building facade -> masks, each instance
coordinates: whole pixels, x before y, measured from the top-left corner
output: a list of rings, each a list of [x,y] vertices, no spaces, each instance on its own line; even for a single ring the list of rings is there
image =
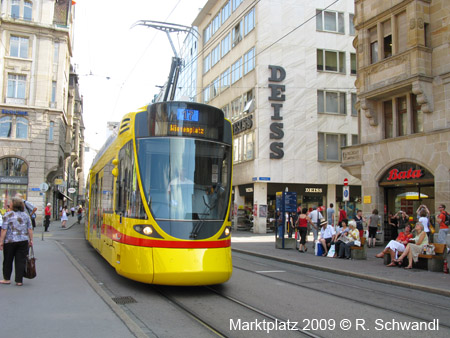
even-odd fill
[[[74,9],[72,1],[66,0],[53,1],[49,0],[11,0],[1,2],[0,25],[0,37],[2,44],[0,51],[1,68],[0,77],[0,174],[0,208],[3,212],[10,200],[16,193],[20,193],[38,208],[38,221],[42,220],[44,205],[48,202],[52,203],[55,218],[61,205],[74,205],[82,201],[83,177],[83,156],[84,128],[82,116],[82,100],[78,88],[78,76],[70,64],[72,53]]]
[[[286,190],[297,192],[297,203],[307,208],[334,203],[335,208],[342,199],[344,178],[349,179],[351,197],[348,204],[350,216],[359,205],[361,194],[360,181],[341,168],[341,147],[358,143],[358,120],[355,107],[356,97],[356,52],[352,44],[354,37],[353,17],[354,13],[354,0],[339,1],[328,9],[329,1],[302,1],[212,0],[207,2],[193,23],[198,29],[200,36],[197,60],[197,101],[213,105],[222,109],[233,124],[234,138],[233,155],[234,215],[240,214],[242,209],[252,210],[254,217],[254,232],[262,233],[266,231],[268,220],[274,217],[276,193]],[[237,215],[234,222],[239,225]]]
[[[354,42],[357,53],[358,69],[357,73],[358,105],[360,112],[360,145],[348,147],[343,152],[343,167],[362,181],[363,209],[366,214],[376,207],[386,216],[389,212],[404,211],[416,221],[416,211],[420,204],[426,204],[433,216],[437,210],[437,206],[442,203],[450,206],[450,56],[449,50],[450,36],[450,2],[443,0],[399,0],[387,2],[372,0],[357,0],[355,22],[357,37]]]

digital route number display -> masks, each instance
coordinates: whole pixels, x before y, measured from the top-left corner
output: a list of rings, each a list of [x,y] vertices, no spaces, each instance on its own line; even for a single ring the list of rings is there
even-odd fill
[[[179,121],[183,121],[198,122],[199,120],[199,112],[198,110],[188,109],[178,108],[177,111],[177,120]]]

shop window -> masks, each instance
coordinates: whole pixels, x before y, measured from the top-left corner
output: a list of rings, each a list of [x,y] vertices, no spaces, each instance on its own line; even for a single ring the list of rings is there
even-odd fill
[[[407,134],[407,102],[406,97],[401,97],[396,99],[397,109],[397,114],[398,132],[398,136],[403,136]]]
[[[5,177],[27,177],[28,175],[28,166],[25,162],[24,160],[18,158],[12,157],[8,157],[0,159],[0,176]]]
[[[337,134],[319,133],[318,136],[319,140],[318,141],[318,161],[331,161],[335,162],[337,161],[341,161],[341,148],[347,146],[347,134]]]
[[[382,24],[384,37],[383,38],[383,58],[387,58],[392,56],[392,40],[391,25],[391,21],[389,20]]]
[[[318,113],[342,114],[345,115],[346,113],[346,94],[342,92],[335,92],[318,90],[317,92],[318,98],[317,103],[318,109]]]
[[[384,101],[383,104],[384,124],[384,135],[386,139],[388,138],[392,138],[393,136],[393,120],[392,101],[390,100],[388,101]]]
[[[317,49],[317,71],[327,71],[332,72],[345,73],[345,52],[332,51]]]
[[[372,64],[377,62],[378,60],[378,41],[377,28],[375,27],[369,30],[370,48],[370,60]]]
[[[420,133],[424,131],[423,124],[423,113],[421,109],[421,105],[417,103],[417,96],[413,94],[411,94],[412,107],[413,123],[413,133]]]
[[[344,13],[329,11],[321,10],[317,9],[316,12],[316,29],[319,31],[324,31],[341,33],[345,33]]]

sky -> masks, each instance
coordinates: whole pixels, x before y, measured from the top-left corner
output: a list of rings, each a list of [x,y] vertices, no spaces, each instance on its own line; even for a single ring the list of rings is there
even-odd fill
[[[80,91],[83,98],[83,116],[85,128],[85,143],[92,149],[100,149],[106,140],[106,123],[110,121],[120,121],[122,116],[149,103],[160,90],[155,86],[162,86],[167,81],[173,52],[165,32],[142,26],[130,27],[139,20],[149,20],[173,23],[190,26],[207,0],[130,0],[126,1],[114,0],[77,0],[75,6],[74,40],[72,64],[76,64],[76,69],[80,79]],[[171,37],[176,49],[180,50],[186,33],[171,33]],[[86,152],[85,174],[89,170],[95,151]]]

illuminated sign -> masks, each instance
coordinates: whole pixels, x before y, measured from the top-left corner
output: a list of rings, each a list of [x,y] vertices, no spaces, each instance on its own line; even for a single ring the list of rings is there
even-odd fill
[[[187,121],[198,122],[199,120],[199,112],[198,110],[190,109],[178,108],[177,111],[177,120],[180,121]]]
[[[393,181],[409,179],[419,178],[423,176],[423,170],[418,169],[414,171],[411,167],[409,170],[405,171],[401,171],[397,169],[393,169],[389,171],[389,175],[387,179],[389,181]]]
[[[305,192],[314,193],[322,193],[322,188],[305,188]]]
[[[192,135],[205,135],[205,129],[200,127],[184,126],[179,126],[175,124],[170,124],[169,127],[169,131],[172,132],[185,134]]]

